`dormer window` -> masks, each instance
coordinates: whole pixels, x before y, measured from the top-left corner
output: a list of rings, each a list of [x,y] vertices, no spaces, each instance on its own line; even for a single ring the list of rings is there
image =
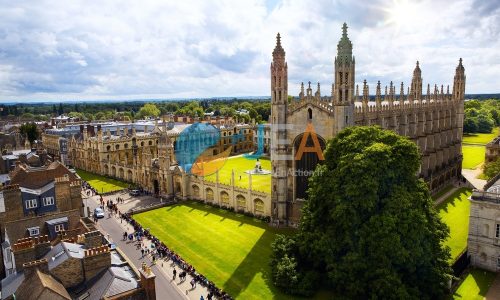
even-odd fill
[[[32,209],[37,207],[37,199],[28,199],[30,200],[26,200],[26,209]]]
[[[40,229],[37,225],[36,227],[32,227],[28,228],[27,229],[28,232],[30,237],[37,236],[40,234]]]

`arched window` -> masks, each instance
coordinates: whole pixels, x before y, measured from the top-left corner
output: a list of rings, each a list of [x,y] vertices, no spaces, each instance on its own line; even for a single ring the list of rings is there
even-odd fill
[[[238,195],[236,199],[237,199],[237,208],[243,210],[246,208],[246,200],[244,196],[240,195]]]
[[[116,145],[115,148],[117,150],[119,150],[120,146],[118,145]]]
[[[152,145],[152,141],[149,141],[149,146],[151,146]]]
[[[193,196],[195,197],[199,197],[199,190],[200,190],[198,186],[197,185],[193,185],[192,188],[193,192]]]
[[[263,214],[264,212],[264,203],[261,199],[257,198],[254,201],[254,210],[255,214]]]
[[[229,194],[227,193],[228,192],[222,191],[220,195],[221,196],[221,200],[222,204],[229,205]]]
[[[213,190],[211,188],[207,188],[206,191],[206,199],[210,201],[213,201],[214,197]]]
[[[312,120],[312,110],[310,107],[308,110],[308,120]]]
[[[106,149],[108,150],[106,151],[110,151],[111,150],[111,146],[109,144]]]

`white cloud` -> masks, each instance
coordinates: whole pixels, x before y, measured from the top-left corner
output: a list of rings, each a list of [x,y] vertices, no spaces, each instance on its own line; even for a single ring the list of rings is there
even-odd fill
[[[195,1],[107,1],[103,2],[75,1],[40,1],[34,2],[0,0],[0,99],[76,99],[150,97],[154,98],[269,95],[269,67],[276,32],[281,32],[289,66],[290,94],[298,94],[300,81],[322,82],[322,93],[329,93],[333,72],[333,63],[342,22],[347,21],[356,59],[357,82],[367,79],[372,89],[378,79],[385,85],[392,81],[409,83],[416,59],[420,60],[425,83],[451,84],[458,58],[463,57],[467,75],[467,93],[499,92],[497,82],[500,75],[499,61],[500,5],[493,0],[474,3],[470,0],[448,1],[424,0],[408,4],[402,0],[380,0],[367,4],[342,0],[308,1],[287,0],[279,1]]]

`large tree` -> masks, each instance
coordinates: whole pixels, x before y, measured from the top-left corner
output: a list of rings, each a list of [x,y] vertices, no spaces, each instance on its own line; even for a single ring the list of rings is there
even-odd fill
[[[35,123],[25,123],[20,126],[20,132],[22,136],[26,139],[27,138],[31,144],[36,140],[39,138],[39,134],[37,126]]]
[[[449,248],[443,248],[442,243],[449,234],[448,228],[440,219],[435,209],[426,184],[417,177],[420,161],[420,157],[417,146],[411,141],[390,131],[371,126],[346,128],[327,144],[324,163],[317,168],[315,174],[311,177],[308,198],[303,210],[298,237],[293,237],[298,244],[298,262],[323,274],[327,282],[341,296],[358,299],[438,299],[444,294],[451,271],[448,264]]]
[[[160,115],[160,111],[155,104],[151,103],[147,103],[142,107],[141,108],[138,113],[140,117],[157,117]]]

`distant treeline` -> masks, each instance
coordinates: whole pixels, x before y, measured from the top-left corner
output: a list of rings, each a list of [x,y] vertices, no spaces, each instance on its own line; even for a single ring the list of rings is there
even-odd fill
[[[151,116],[159,116],[172,114],[181,115],[185,115],[193,117],[203,117],[204,114],[213,112],[214,116],[228,116],[232,117],[237,116],[248,121],[254,119],[258,122],[267,121],[269,117],[271,108],[269,99],[243,99],[221,100],[210,99],[210,100],[177,101],[145,102],[141,101],[115,102],[43,103],[32,103],[0,104],[0,118],[4,120],[9,119],[14,119],[42,121],[47,121],[54,116],[65,115],[91,121],[98,120],[133,120]],[[237,111],[243,109],[247,110],[248,114],[239,114]],[[147,106],[152,103],[154,107]]]

